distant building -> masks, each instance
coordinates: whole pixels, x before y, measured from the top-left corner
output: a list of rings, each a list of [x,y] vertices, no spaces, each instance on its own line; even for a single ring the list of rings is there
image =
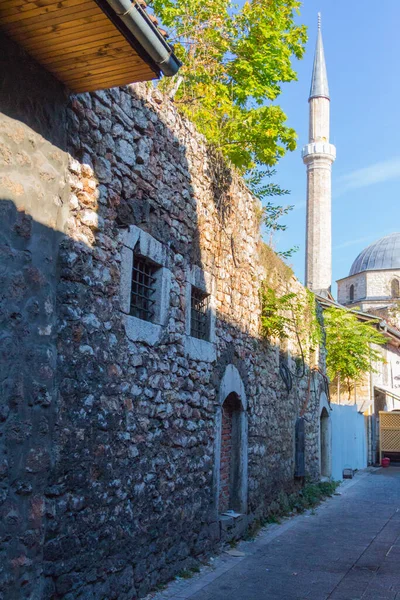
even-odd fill
[[[400,302],[400,233],[393,233],[378,240],[363,250],[357,257],[352,265],[348,276],[338,280],[338,303],[351,307],[358,306],[364,313],[372,310],[384,313]]]

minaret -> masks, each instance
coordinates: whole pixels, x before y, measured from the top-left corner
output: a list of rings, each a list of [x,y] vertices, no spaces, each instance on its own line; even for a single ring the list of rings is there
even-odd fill
[[[311,291],[324,295],[331,289],[332,270],[331,225],[331,167],[336,157],[336,148],[329,141],[330,100],[321,29],[321,17],[318,13],[318,30],[309,101],[309,143],[303,148],[302,155],[303,160],[307,167],[307,213],[306,236],[306,265],[305,284]]]

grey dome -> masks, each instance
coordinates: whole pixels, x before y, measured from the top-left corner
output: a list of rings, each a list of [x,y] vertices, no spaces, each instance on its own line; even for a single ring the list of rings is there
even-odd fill
[[[400,231],[386,236],[378,240],[363,250],[354,261],[350,270],[349,276],[368,270],[395,269],[400,269]]]

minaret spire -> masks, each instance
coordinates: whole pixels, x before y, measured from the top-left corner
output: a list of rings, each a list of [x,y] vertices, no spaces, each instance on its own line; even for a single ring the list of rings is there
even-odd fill
[[[303,149],[302,156],[307,168],[307,223],[306,246],[306,286],[315,293],[326,295],[330,292],[332,275],[331,254],[331,167],[336,157],[336,148],[329,143],[330,99],[321,28],[321,16],[319,12],[317,36],[309,100],[309,142]]]
[[[310,92],[309,99],[316,97],[324,97],[328,99],[330,98],[325,59],[322,37],[321,24],[321,13],[318,13],[318,26],[317,39],[315,51],[313,70]]]

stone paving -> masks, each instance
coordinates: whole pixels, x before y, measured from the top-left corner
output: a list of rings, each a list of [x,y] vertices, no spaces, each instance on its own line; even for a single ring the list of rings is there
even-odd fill
[[[392,467],[388,469],[375,469],[360,473],[351,481],[344,482],[339,489],[339,493],[321,505],[313,514],[309,513],[290,519],[280,525],[270,526],[260,534],[254,542],[241,542],[237,548],[245,556],[233,557],[225,553],[213,561],[212,566],[203,568],[201,573],[189,580],[176,580],[162,592],[152,596],[153,600],[314,600],[400,600],[400,468]]]

